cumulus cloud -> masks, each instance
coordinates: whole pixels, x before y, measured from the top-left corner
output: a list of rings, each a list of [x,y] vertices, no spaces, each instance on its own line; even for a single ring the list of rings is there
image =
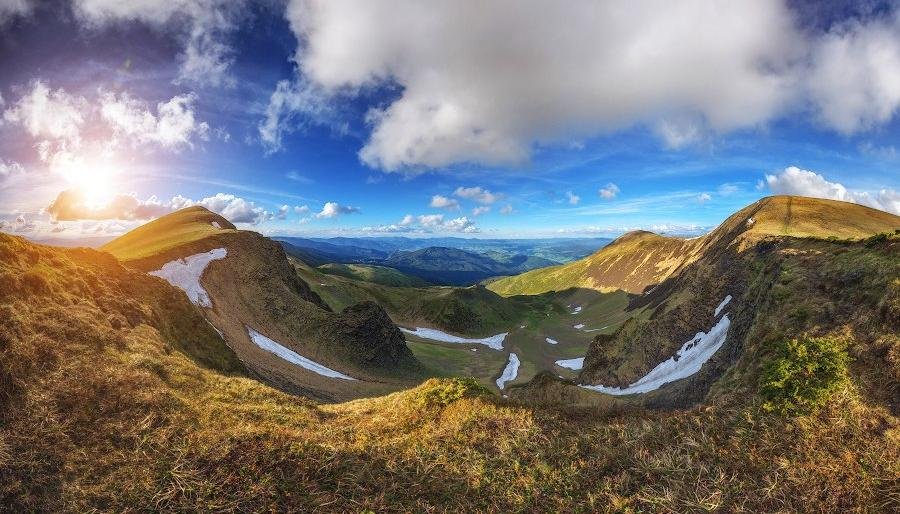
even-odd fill
[[[228,74],[234,59],[234,52],[227,40],[238,26],[238,22],[245,17],[246,4],[245,0],[170,0],[163,2],[152,0],[74,0],[75,14],[87,26],[96,27],[125,22],[140,22],[159,30],[168,30],[177,35],[183,46],[183,51],[179,57],[180,67],[175,83],[217,86],[232,86],[235,80]]]
[[[874,193],[863,191],[854,191],[847,188],[841,183],[829,181],[821,174],[792,166],[787,168],[778,174],[767,174],[762,184],[775,194],[795,195],[845,201],[864,205],[896,214],[900,214],[900,193],[892,189],[883,189]]]
[[[294,212],[298,214],[303,215],[307,214],[310,212],[310,208],[306,205],[302,205],[304,206],[295,206],[294,208]]]
[[[275,218],[279,220],[285,220],[290,209],[291,208],[287,205],[282,205],[278,210],[275,215]]]
[[[489,206],[477,206],[479,207],[475,207],[472,211],[472,215],[476,217],[491,211],[491,207]]]
[[[218,213],[234,223],[258,224],[263,221],[272,219],[273,215],[253,202],[233,195],[221,193],[195,201],[179,195],[168,201],[162,201],[153,196],[145,200],[138,198],[136,194],[117,194],[108,201],[99,205],[89,202],[79,190],[71,189],[60,192],[52,203],[45,210],[55,221],[94,220],[148,220],[186,207],[198,205]]]
[[[80,140],[81,127],[85,122],[84,110],[88,107],[85,99],[71,95],[62,89],[53,90],[44,82],[39,80],[33,82],[29,90],[19,98],[19,100],[4,112],[3,117],[8,122],[21,124],[32,137],[45,139],[49,138],[63,140],[70,144],[77,144]]]
[[[456,210],[460,208],[459,203],[457,200],[440,195],[434,195],[431,199],[429,206],[433,208],[442,208],[450,210]]]
[[[474,187],[458,187],[453,194],[458,197],[468,199],[486,205],[492,204],[499,199],[502,198],[502,195],[491,193],[490,191],[479,186]]]
[[[600,197],[606,200],[611,200],[615,198],[620,191],[619,187],[613,183],[608,183],[607,185],[599,190],[598,193]]]
[[[156,143],[165,148],[177,149],[186,146],[191,147],[193,136],[208,140],[209,127],[207,123],[198,121],[192,108],[197,96],[192,93],[175,96],[168,101],[157,103],[157,114],[152,113],[145,102],[133,98],[126,93],[118,95],[114,93],[104,93],[100,101],[100,112],[102,117],[109,125],[116,136],[124,136],[137,143]]]
[[[661,1],[551,2],[536,0],[466,3],[444,0],[424,4],[410,0],[289,0],[285,14],[300,43],[295,56],[301,72],[295,82],[329,94],[352,94],[383,84],[401,91],[393,102],[370,110],[366,118],[372,130],[359,155],[364,164],[387,171],[414,173],[464,162],[514,166],[528,160],[534,146],[558,143],[571,146],[585,139],[638,125],[652,128],[666,147],[677,149],[707,140],[713,135],[739,129],[756,128],[789,113],[810,111],[827,127],[850,135],[894,120],[900,104],[900,12],[892,2],[888,8],[830,26],[825,33],[799,25],[802,15],[790,9],[791,2],[768,0],[723,4],[713,0]],[[308,105],[299,101],[300,113]]]
[[[376,233],[478,233],[479,229],[472,220],[464,216],[445,220],[444,214],[424,214],[419,216],[407,215],[398,223],[394,224],[362,227],[362,231]]]
[[[698,204],[699,203],[704,203],[711,200],[712,198],[710,194],[706,193],[700,193],[697,197]]]
[[[580,197],[571,191],[567,191],[566,194],[568,202],[571,205],[577,205],[580,201]]]
[[[355,207],[341,205],[336,202],[326,202],[321,211],[314,216],[320,219],[330,219],[345,214],[350,214],[359,212],[359,208]]]
[[[844,134],[853,134],[890,121],[900,108],[900,10],[895,10],[892,16],[865,21],[851,20],[837,26],[819,39],[812,53],[808,84],[811,99],[822,122]]]
[[[514,213],[514,210],[511,204],[508,204],[499,210],[500,214],[507,215]]]
[[[403,93],[393,103],[370,112],[371,136],[359,154],[364,163],[390,171],[410,171],[468,161],[500,165],[521,163],[529,158],[533,143],[568,141],[633,125],[683,117],[702,121],[702,126],[715,131],[754,126],[772,117],[791,98],[793,79],[786,70],[804,46],[783,3],[775,0],[722,4],[712,1],[561,2],[529,1],[481,3],[347,0],[291,0],[286,14],[301,42],[296,58],[305,76],[329,91],[356,89],[374,84],[397,83]]]

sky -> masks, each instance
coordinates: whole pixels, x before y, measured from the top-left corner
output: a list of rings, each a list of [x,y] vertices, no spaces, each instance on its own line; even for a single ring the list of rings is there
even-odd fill
[[[202,204],[243,227],[271,235],[340,236],[584,237],[617,235],[635,228],[688,236],[702,233],[742,207],[770,194],[793,194],[845,200],[900,214],[900,2],[708,1],[579,1],[491,0],[482,2],[375,0],[0,0],[0,230],[39,240],[116,235],[179,208]]]

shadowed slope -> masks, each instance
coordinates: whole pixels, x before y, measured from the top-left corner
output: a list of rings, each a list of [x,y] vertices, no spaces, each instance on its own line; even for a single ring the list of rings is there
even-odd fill
[[[403,336],[379,306],[369,303],[350,306],[337,314],[294,272],[281,245],[254,232],[229,229],[207,232],[204,227],[213,215],[200,208],[192,208],[168,215],[122,237],[126,244],[114,241],[107,246],[115,250],[125,248],[129,266],[148,272],[159,269],[169,262],[218,249],[225,249],[228,256],[208,263],[200,282],[211,298],[211,308],[203,310],[206,316],[224,336],[250,370],[268,382],[286,390],[326,401],[332,401],[383,393],[407,385],[418,376],[418,363],[406,345]],[[250,328],[305,358],[357,379],[353,381],[339,380],[321,375],[285,360],[255,344],[250,337]],[[140,247],[145,236],[157,251],[149,252]]]

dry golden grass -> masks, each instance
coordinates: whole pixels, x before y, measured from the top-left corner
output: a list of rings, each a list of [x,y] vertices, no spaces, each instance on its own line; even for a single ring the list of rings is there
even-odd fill
[[[214,340],[197,312],[176,291],[157,280],[132,273],[97,252],[50,250],[0,235],[0,437],[0,506],[9,511],[154,511],[455,512],[675,512],[713,510],[733,512],[895,512],[900,505],[900,430],[895,416],[851,382],[817,416],[787,419],[764,413],[753,398],[687,411],[602,414],[583,411],[568,414],[504,402],[465,382],[430,381],[415,389],[379,398],[325,406],[281,393],[241,375],[229,351]]]

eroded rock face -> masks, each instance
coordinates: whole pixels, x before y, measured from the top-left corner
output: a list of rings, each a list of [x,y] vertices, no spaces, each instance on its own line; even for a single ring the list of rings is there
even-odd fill
[[[414,361],[412,353],[406,345],[405,339],[402,333],[392,321],[382,307],[371,301],[366,301],[345,308],[340,314],[339,319],[341,324],[336,328],[346,336],[347,343],[360,353],[363,359],[379,366],[412,365]]]

